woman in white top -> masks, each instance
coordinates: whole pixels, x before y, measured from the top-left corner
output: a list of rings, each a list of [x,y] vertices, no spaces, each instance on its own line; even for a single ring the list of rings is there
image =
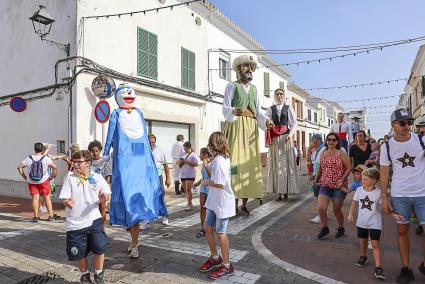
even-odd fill
[[[299,181],[296,163],[296,159],[293,146],[292,137],[297,127],[296,115],[293,109],[290,105],[285,104],[285,93],[283,89],[276,89],[274,94],[275,104],[266,110],[266,114],[273,123],[269,127],[268,131],[270,132],[271,141],[268,158],[268,174],[267,193],[278,193],[279,195],[276,200],[287,200],[289,194],[295,194],[299,192]]]

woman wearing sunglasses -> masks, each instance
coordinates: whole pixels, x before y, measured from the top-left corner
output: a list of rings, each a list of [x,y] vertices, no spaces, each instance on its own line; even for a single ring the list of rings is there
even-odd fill
[[[326,138],[325,150],[320,154],[320,166],[317,174],[315,177],[313,185],[320,185],[318,201],[319,213],[322,227],[320,232],[317,237],[320,239],[324,239],[330,232],[328,225],[328,221],[327,212],[330,201],[332,202],[334,213],[338,224],[338,228],[335,237],[338,238],[346,237],[344,226],[344,217],[342,211],[342,205],[348,191],[347,189],[348,185],[347,177],[349,176],[352,166],[349,158],[345,151],[341,150],[341,142],[339,136],[334,133],[329,133]]]

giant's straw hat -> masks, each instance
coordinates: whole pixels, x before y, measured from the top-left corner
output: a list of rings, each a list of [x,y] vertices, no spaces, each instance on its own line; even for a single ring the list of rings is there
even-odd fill
[[[242,65],[243,64],[251,64],[253,67],[253,73],[257,68],[257,59],[255,55],[253,54],[243,54],[234,59],[233,62],[232,67],[233,71],[237,72],[238,70],[238,66]]]

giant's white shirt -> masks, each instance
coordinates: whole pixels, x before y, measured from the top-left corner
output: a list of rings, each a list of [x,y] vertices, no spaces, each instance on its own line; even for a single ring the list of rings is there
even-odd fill
[[[225,120],[229,122],[235,122],[238,117],[234,115],[233,111],[235,108],[231,106],[231,103],[233,99],[234,93],[234,87],[235,89],[234,83],[229,83],[226,88],[225,91],[222,110]],[[257,93],[256,100],[256,115],[255,113],[258,123],[259,127],[264,130],[266,129],[266,122],[268,118],[267,117],[261,107],[260,98],[260,97]],[[246,86],[242,84],[242,85],[248,94],[251,87],[251,85]]]

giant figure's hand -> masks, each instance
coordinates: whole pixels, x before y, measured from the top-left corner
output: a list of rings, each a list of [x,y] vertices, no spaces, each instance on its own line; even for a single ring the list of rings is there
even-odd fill
[[[241,116],[243,112],[244,111],[240,108],[236,107],[233,111],[234,115],[237,116]]]

